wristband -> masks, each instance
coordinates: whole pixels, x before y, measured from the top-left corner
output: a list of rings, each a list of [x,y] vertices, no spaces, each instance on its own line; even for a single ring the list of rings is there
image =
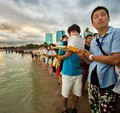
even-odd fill
[[[93,61],[92,56],[94,55],[92,54],[91,54],[88,59],[91,61]]]

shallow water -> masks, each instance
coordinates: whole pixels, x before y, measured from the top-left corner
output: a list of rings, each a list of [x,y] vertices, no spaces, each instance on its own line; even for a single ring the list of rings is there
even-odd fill
[[[30,55],[28,54],[24,54],[23,58],[22,55],[18,53],[10,53],[0,52],[0,113],[46,113],[51,110],[47,109],[46,108],[47,104],[43,104],[45,103],[43,97],[44,93],[43,95],[42,90],[41,92],[42,83],[40,87],[40,75],[43,73],[40,71],[38,71],[40,67],[38,67],[38,63],[33,62]]]

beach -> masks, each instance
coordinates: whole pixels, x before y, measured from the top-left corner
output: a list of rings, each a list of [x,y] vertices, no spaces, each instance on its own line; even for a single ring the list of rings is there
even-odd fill
[[[41,86],[42,91],[43,95],[41,96],[43,96],[43,100],[45,105],[47,108],[48,110],[48,107],[50,111],[43,112],[45,113],[49,112],[50,113],[61,113],[63,109],[62,98],[63,97],[59,96],[60,90],[60,86],[58,84],[58,80],[54,79],[54,76],[51,76],[47,75],[45,71],[38,68],[36,72],[40,70],[43,73],[39,76],[38,74],[38,78],[37,80],[38,86]],[[88,98],[87,92],[86,94],[85,95],[80,97],[77,105],[78,113],[90,113]],[[68,106],[70,112],[72,101],[72,95],[71,95],[68,101]],[[120,103],[120,99],[119,98],[117,109],[117,113],[120,113],[120,106],[119,108]],[[36,65],[38,65],[37,67],[39,67],[39,64],[36,61]],[[85,89],[87,91],[87,83]],[[42,113],[41,111],[40,113]]]
[[[60,86],[58,84],[58,79],[55,79],[54,76],[47,75],[45,71],[39,68],[41,66],[37,63],[37,61],[35,65],[39,65],[37,66],[38,68],[37,67],[36,72],[41,71],[41,75],[37,75],[37,72],[36,75],[37,77],[34,78],[37,80],[35,80],[37,84],[35,85],[43,91],[41,92],[42,94],[41,96],[43,97],[44,109],[47,107],[48,111],[45,112],[44,110],[44,113],[50,112],[48,113],[61,113],[63,109],[62,102],[62,96],[58,95],[60,94]],[[81,96],[78,103],[77,107],[78,111],[78,113],[88,113],[90,112],[89,108],[88,97],[87,99],[87,94],[84,95],[86,96]],[[68,107],[70,111],[72,100],[72,95],[71,95],[68,101]],[[38,106],[39,106],[40,102],[38,100],[38,104],[35,105]],[[87,84],[86,86],[86,91],[87,89]],[[40,113],[42,113],[41,111]]]

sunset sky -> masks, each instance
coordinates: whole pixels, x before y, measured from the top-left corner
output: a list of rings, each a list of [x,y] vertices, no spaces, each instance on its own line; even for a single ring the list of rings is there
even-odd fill
[[[0,0],[0,46],[4,46],[19,45],[31,43],[43,43],[45,40],[45,33],[52,33],[54,37],[54,43],[55,41],[56,35],[56,31],[61,30],[65,30],[67,35],[67,29],[70,25],[74,24],[78,24],[81,28],[82,32],[81,35],[87,26],[88,27],[89,27],[91,31],[96,32],[94,28],[91,24],[90,16],[92,11],[96,6],[100,6],[101,5],[107,7],[110,13],[110,21],[109,25],[111,25],[114,27],[120,27],[120,0]]]

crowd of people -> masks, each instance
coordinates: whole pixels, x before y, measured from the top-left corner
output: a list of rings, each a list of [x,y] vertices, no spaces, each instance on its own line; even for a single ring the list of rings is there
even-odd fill
[[[70,51],[66,52],[59,49],[54,50],[55,45],[53,44],[47,47],[40,47],[40,49],[32,52],[32,56],[33,60],[35,59],[40,62],[43,68],[47,71],[49,75],[55,75],[56,78],[59,78],[59,81],[60,85],[63,104],[63,109],[62,113],[68,113],[68,106],[67,108],[68,99],[72,91],[73,101],[71,108],[71,112],[73,113],[77,113],[77,109],[76,107],[79,97],[85,94],[85,85],[88,78],[88,94],[90,106],[90,111],[93,113],[116,113],[116,106],[119,95],[116,93],[112,91],[117,81],[117,75],[115,72],[115,65],[120,65],[120,29],[118,28],[112,28],[114,27],[108,25],[110,20],[109,12],[106,7],[101,6],[97,6],[93,11],[91,15],[91,22],[98,32],[93,35],[87,35],[85,38],[85,46],[84,50],[80,50],[76,52],[72,51]],[[68,35],[70,36],[64,35],[61,38],[61,46],[67,46],[68,41],[69,37],[75,36],[79,37],[81,30],[79,26],[75,24],[74,24],[69,27],[68,28]]]

